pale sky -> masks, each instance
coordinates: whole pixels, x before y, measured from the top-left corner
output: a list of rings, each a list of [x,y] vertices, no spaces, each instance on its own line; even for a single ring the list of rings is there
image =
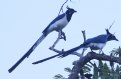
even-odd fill
[[[38,60],[45,58],[49,56],[55,55],[56,53],[48,49],[53,44],[57,37],[58,33],[54,32],[48,35],[46,38],[36,49],[30,56],[27,60],[27,57],[12,73],[8,73],[8,69],[20,59],[28,50],[42,34],[42,32],[46,27],[58,14],[59,10],[61,6],[65,0],[1,0],[0,3],[0,37],[1,35],[0,44],[1,51],[0,60],[0,79],[52,79],[54,75],[59,74],[61,74],[68,78],[68,73],[64,71],[64,67],[68,67],[72,68],[73,67],[72,62],[79,59],[78,57],[72,55],[68,56],[67,57],[62,59],[56,58],[37,65],[32,65],[31,63]],[[115,33],[116,37],[120,40],[121,40],[121,0],[72,0],[73,2],[72,3],[68,2],[68,6],[78,11],[74,14],[69,24],[63,30],[65,33],[67,38],[67,42],[62,40],[57,44],[56,49],[60,50],[63,49],[67,50],[71,48],[75,47],[79,45],[83,42],[83,37],[81,32],[82,30],[86,30],[86,34],[87,38],[90,38],[96,36],[100,34],[105,34],[105,28],[108,28],[114,20],[116,21],[110,31],[111,33]],[[107,54],[114,48],[121,46],[121,42],[111,41],[112,42],[108,42],[103,51]],[[66,4],[64,7],[64,11],[66,11]],[[81,53],[81,49],[79,52]]]

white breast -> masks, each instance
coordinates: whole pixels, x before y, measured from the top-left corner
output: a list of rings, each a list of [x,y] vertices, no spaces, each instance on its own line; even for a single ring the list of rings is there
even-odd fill
[[[90,43],[88,46],[92,49],[94,50],[103,49],[103,48],[105,45],[105,43]]]
[[[63,18],[51,25],[48,29],[50,32],[55,30],[58,31],[63,29],[68,23],[68,22],[65,15]]]
[[[64,16],[61,20],[57,21],[54,26],[55,27],[55,31],[56,30],[59,31],[57,30],[62,30],[68,23],[66,16]]]

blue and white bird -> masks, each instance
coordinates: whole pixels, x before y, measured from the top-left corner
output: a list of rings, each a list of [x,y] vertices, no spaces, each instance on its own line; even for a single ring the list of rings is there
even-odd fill
[[[108,41],[110,41],[114,40],[118,41],[118,39],[113,35],[115,34],[111,34],[107,28],[106,30],[107,34],[98,35],[98,36],[88,39],[82,44],[76,47],[66,51],[53,56],[46,58],[42,60],[40,60],[36,62],[32,63],[33,64],[37,64],[48,60],[54,58],[58,56],[62,57],[66,57],[67,56],[75,51],[76,51],[82,48],[90,48],[92,50],[98,50],[102,51],[103,47],[105,46]]]
[[[62,31],[62,30],[70,21],[72,17],[72,16],[76,11],[74,9],[67,7],[67,11],[64,13],[58,16],[46,27],[42,33],[44,33],[42,35],[35,43],[27,52],[20,60],[19,59],[17,63],[16,63],[8,70],[10,74],[22,61],[32,53],[35,49],[45,38],[48,34],[54,31],[58,31],[56,32]]]

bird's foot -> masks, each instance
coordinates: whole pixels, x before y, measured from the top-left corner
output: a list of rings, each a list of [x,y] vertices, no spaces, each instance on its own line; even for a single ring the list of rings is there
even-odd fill
[[[61,32],[61,34],[60,39],[64,39],[66,42],[66,36],[64,32]]]
[[[64,53],[64,49],[62,49],[62,53],[61,51],[62,54],[57,58],[63,58],[64,56],[63,51]]]
[[[53,50],[54,48],[54,46],[49,47],[50,50]]]
[[[103,50],[99,51],[99,54],[105,55],[103,51],[101,51]]]

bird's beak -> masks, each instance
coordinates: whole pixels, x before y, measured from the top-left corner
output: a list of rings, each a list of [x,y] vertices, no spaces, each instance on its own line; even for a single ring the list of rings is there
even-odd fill
[[[119,41],[117,38],[114,40]]]
[[[74,10],[74,13],[78,12]]]

